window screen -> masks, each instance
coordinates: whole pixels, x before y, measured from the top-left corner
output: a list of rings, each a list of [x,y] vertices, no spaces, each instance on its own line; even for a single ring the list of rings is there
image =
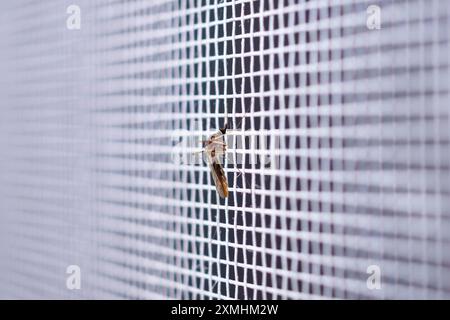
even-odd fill
[[[289,1],[86,0],[66,1],[47,0],[34,2],[22,1],[1,4],[0,120],[0,298],[227,299],[349,299],[450,298],[449,269],[449,90],[449,2],[436,0],[386,1],[343,0]],[[227,123],[227,154],[222,160],[229,187],[228,199],[218,197],[208,165],[197,151],[202,150],[202,142]],[[81,272],[81,290],[69,290],[67,268],[76,265]],[[80,29],[67,27],[74,12],[66,9],[74,3],[80,10]],[[372,287],[371,279],[378,274],[380,283]]]

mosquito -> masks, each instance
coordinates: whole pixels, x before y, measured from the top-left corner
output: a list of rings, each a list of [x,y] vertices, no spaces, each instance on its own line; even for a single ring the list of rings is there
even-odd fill
[[[225,123],[224,127],[220,128],[217,132],[213,134],[206,140],[201,141],[203,144],[203,150],[199,151],[199,153],[205,153],[207,162],[217,191],[221,198],[227,198],[229,193],[228,188],[228,183],[227,178],[220,160],[220,157],[226,155],[227,149],[227,145],[224,138],[227,133],[228,127],[228,112],[226,112],[225,119]],[[246,111],[240,123],[245,118],[247,111]],[[237,168],[239,172],[239,176],[243,173]]]
[[[217,132],[213,134],[206,140],[201,141],[203,144],[203,148],[200,152],[205,153],[207,162],[217,191],[221,198],[227,198],[229,193],[228,186],[227,177],[225,173],[221,162],[219,157],[226,155],[227,151],[227,145],[224,141],[224,137],[226,136],[228,128],[228,122],[226,122],[223,128],[219,128]],[[236,168],[239,172],[238,178],[241,174],[242,176],[242,171]]]

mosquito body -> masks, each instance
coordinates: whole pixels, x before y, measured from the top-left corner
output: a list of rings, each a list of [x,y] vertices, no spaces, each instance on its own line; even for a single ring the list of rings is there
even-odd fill
[[[229,193],[228,186],[227,177],[221,164],[220,157],[226,155],[227,149],[227,145],[224,138],[226,136],[228,128],[228,113],[226,110],[225,117],[225,123],[224,127],[219,129],[216,133],[212,134],[208,139],[202,141],[203,145],[203,149],[201,152],[205,154],[208,165],[211,172],[216,189],[218,193],[221,198],[227,198]],[[240,122],[240,124],[245,117],[245,113]],[[239,175],[243,173],[237,168],[236,168],[240,173]]]
[[[227,129],[227,124],[225,124],[224,128],[220,128],[219,131],[211,135],[208,139],[203,141],[204,147],[203,151],[206,156],[206,160],[210,169],[215,185],[217,191],[220,197],[224,198],[228,198],[228,185],[227,178],[220,161],[220,156],[226,155],[226,149],[227,145],[224,141],[224,137],[226,133]]]

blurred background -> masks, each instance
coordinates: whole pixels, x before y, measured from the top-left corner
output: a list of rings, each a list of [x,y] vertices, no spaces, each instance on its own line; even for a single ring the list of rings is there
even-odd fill
[[[351,299],[450,298],[449,64],[449,2],[436,0],[353,0],[279,1],[97,0],[20,0],[0,3],[0,299],[54,299],[315,299],[330,298]],[[200,140],[222,127],[228,117],[230,128],[228,157],[223,160],[231,195],[226,199],[218,198],[207,164],[185,162],[179,156],[201,149],[201,144],[186,144],[186,139]]]

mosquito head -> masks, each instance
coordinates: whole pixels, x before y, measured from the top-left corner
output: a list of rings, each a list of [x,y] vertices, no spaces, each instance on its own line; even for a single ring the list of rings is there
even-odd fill
[[[226,122],[224,127],[219,129],[222,134],[226,134],[227,126],[228,126]]]

